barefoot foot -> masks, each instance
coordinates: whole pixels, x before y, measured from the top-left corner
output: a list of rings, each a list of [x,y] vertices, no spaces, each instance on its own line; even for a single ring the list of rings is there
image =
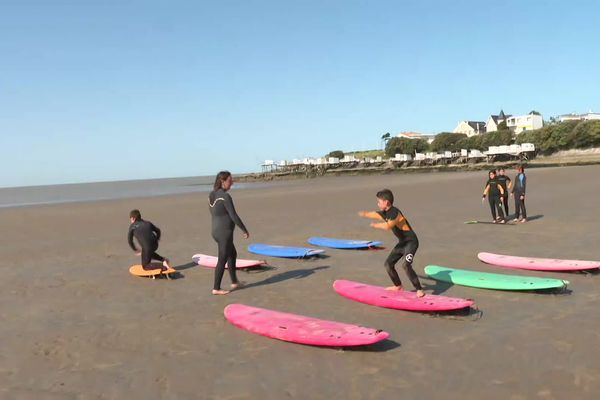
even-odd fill
[[[227,290],[212,290],[212,294],[215,295],[225,295],[231,292]]]
[[[424,294],[423,290],[417,290],[416,292],[416,296],[417,298],[421,298],[425,296],[425,292]]]
[[[402,286],[392,286],[390,287],[386,287],[385,290],[390,291],[401,291],[403,290]]]

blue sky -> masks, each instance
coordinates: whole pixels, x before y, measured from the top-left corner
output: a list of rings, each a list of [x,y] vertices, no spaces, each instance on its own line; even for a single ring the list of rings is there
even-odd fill
[[[286,159],[323,155],[338,148],[346,151],[377,148],[381,134],[414,131],[429,133],[452,130],[461,119],[483,120],[502,109],[515,115],[539,109],[546,117],[571,112],[600,111],[600,29],[597,22],[600,4],[594,1],[221,1],[56,1],[0,0],[0,136],[3,152],[0,162],[0,187],[108,180],[209,175],[226,168],[236,173],[255,171],[263,159]]]

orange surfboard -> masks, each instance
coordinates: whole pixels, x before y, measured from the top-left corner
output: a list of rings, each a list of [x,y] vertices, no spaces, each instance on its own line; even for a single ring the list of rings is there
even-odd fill
[[[177,272],[177,270],[170,268],[166,269],[162,269],[162,264],[157,265],[153,264],[157,267],[155,269],[147,270],[143,269],[142,265],[134,265],[130,267],[129,271],[132,275],[142,277],[150,277],[154,278],[157,276],[164,275],[169,279],[169,274]]]

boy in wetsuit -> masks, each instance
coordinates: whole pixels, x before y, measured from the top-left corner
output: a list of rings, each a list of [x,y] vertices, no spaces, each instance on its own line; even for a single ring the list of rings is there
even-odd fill
[[[136,254],[141,255],[141,264],[144,270],[155,269],[150,267],[149,266],[152,260],[162,261],[163,265],[163,268],[167,269],[171,268],[169,260],[156,253],[161,235],[160,229],[150,222],[142,219],[140,211],[136,209],[130,212],[130,225],[128,233],[128,242],[130,247],[136,252],[138,251],[134,243],[133,238],[135,237],[141,247],[141,252]]]
[[[489,178],[487,182],[483,194],[482,203],[488,194],[490,196],[488,198],[491,211],[493,218],[493,223],[499,222],[501,223],[505,223],[504,215],[501,204],[503,200],[504,190],[501,184],[497,178],[495,169],[489,172]],[[497,218],[496,211],[499,213]]]
[[[376,194],[378,207],[380,211],[372,212],[360,211],[358,216],[383,221],[378,223],[371,223],[371,226],[378,229],[391,230],[398,239],[398,242],[389,255],[384,264],[386,270],[394,285],[385,289],[388,290],[402,290],[402,286],[401,281],[395,268],[395,264],[402,258],[402,266],[416,290],[417,297],[421,297],[425,296],[418,278],[412,266],[415,254],[418,248],[419,244],[418,238],[408,222],[399,209],[393,206],[394,198],[393,194],[388,188],[380,191]]]
[[[497,179],[502,186],[504,191],[503,198],[502,203],[503,201],[504,210],[506,218],[510,217],[509,216],[509,204],[508,200],[509,192],[512,186],[512,182],[510,178],[505,174],[505,170],[502,166],[498,171]]]

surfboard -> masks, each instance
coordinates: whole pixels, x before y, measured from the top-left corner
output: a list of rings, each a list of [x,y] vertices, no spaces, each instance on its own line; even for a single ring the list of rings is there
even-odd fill
[[[352,240],[340,239],[321,237],[310,237],[308,241],[311,245],[331,248],[340,249],[363,249],[376,247],[380,247],[384,243],[380,241]]]
[[[566,287],[569,283],[565,280],[535,277],[521,276],[491,273],[449,268],[433,265],[428,265],[424,270],[427,275],[433,279],[440,281],[466,286],[486,289],[507,290],[538,290],[560,288]]]
[[[480,252],[477,257],[483,262],[502,267],[544,271],[570,271],[587,270],[600,268],[600,261],[592,261],[574,260],[521,257]]]
[[[225,318],[235,326],[253,333],[284,341],[317,346],[345,347],[367,345],[379,342],[389,337],[387,332],[355,325],[320,319],[239,304],[230,304],[224,310]]]
[[[170,274],[177,272],[178,271],[172,268],[166,269],[162,269],[162,264],[150,264],[157,268],[148,270],[143,269],[142,265],[138,265],[134,265],[130,267],[129,271],[132,275],[140,277],[150,277],[155,278],[156,276],[165,275],[168,279]]]
[[[333,285],[334,290],[339,294],[350,299],[363,303],[380,307],[412,311],[426,311],[431,312],[456,310],[474,306],[474,300],[457,298],[428,294],[418,299],[415,292],[405,291],[388,291],[383,287],[370,285],[358,282],[343,280],[336,280]]]
[[[218,257],[202,254],[196,254],[192,256],[193,263],[195,261],[198,265],[209,268],[215,268],[217,264]],[[236,269],[242,269],[253,268],[263,266],[267,264],[266,261],[260,260],[256,260],[236,259]],[[227,263],[225,268],[228,268]]]
[[[324,250],[320,249],[297,247],[281,246],[262,244],[252,244],[248,246],[248,251],[252,253],[267,256],[287,258],[301,258],[314,256],[320,254],[324,252]]]

